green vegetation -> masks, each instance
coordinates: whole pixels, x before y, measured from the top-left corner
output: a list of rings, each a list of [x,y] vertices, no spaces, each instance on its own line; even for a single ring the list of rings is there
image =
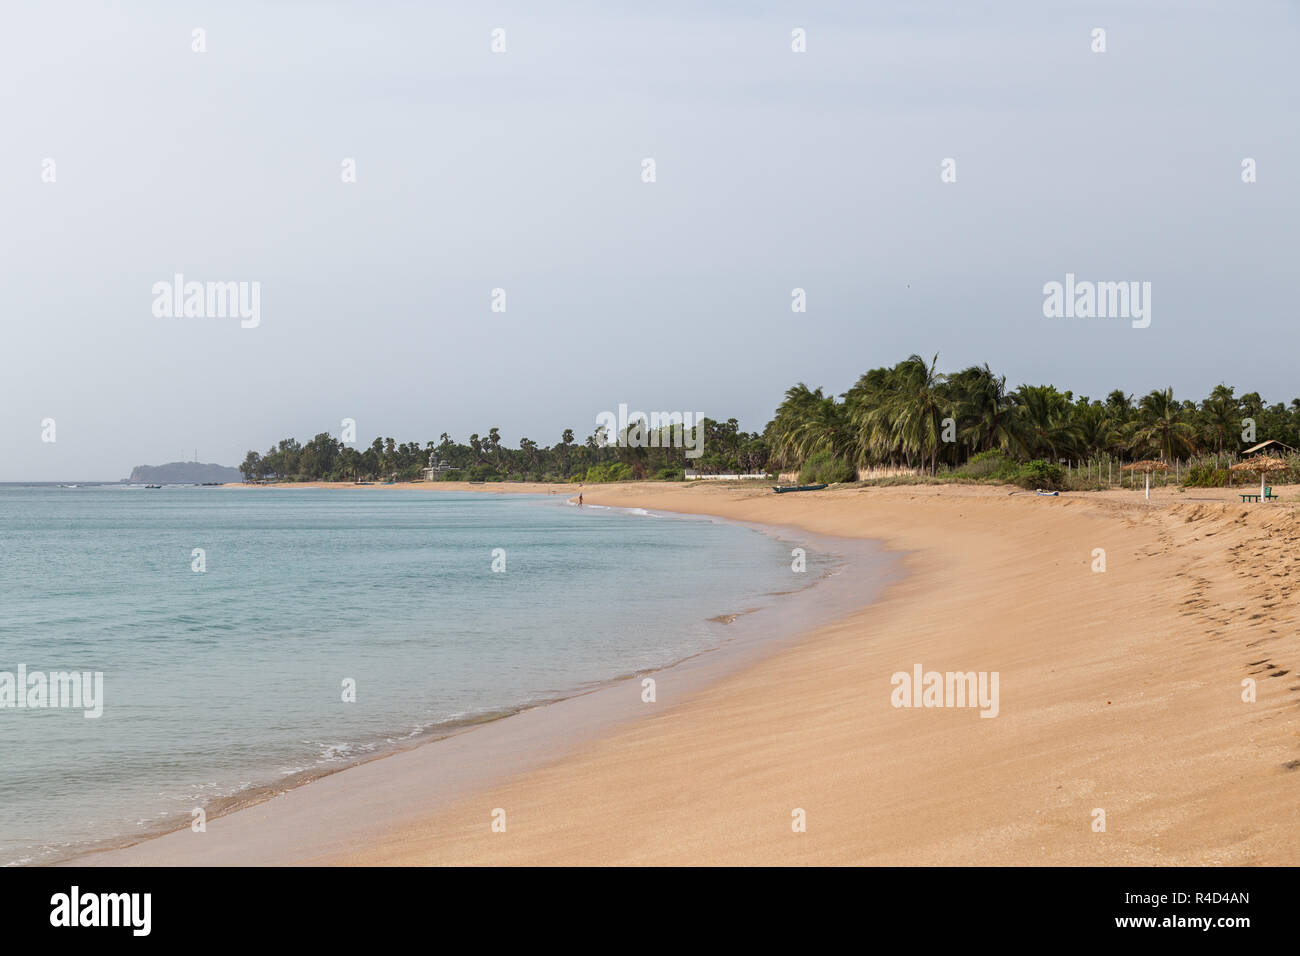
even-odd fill
[[[565,429],[556,445],[544,447],[525,437],[516,449],[505,447],[497,427],[489,428],[486,439],[475,433],[466,443],[457,443],[445,432],[438,442],[397,443],[391,438],[377,438],[362,451],[343,444],[327,433],[319,434],[305,444],[286,438],[263,454],[250,450],[239,470],[247,481],[288,481],[419,480],[429,462],[446,464],[436,479],[450,481],[573,481],[604,482],[631,479],[682,480],[687,468],[707,473],[764,472],[768,459],[767,446],[761,435],[741,432],[735,419],[719,422],[705,418],[703,455],[688,460],[679,440],[674,448],[667,428],[652,437],[659,447],[629,447],[607,442],[600,430],[578,444],[572,429]]]
[[[1185,487],[1224,487],[1228,485],[1230,480],[1230,471],[1226,468],[1221,468],[1210,465],[1192,465],[1188,470],[1182,482]]]
[[[975,479],[989,480],[1010,483],[1017,475],[1020,470],[1019,464],[999,448],[975,454],[964,464],[955,469],[952,474]]]
[[[1058,465],[1040,459],[1036,459],[1025,464],[1018,469],[1010,482],[1027,489],[1060,490],[1067,486],[1065,470]]]
[[[914,355],[893,366],[869,370],[839,397],[800,383],[789,389],[762,433],[742,433],[736,421],[705,420],[704,456],[689,460],[681,447],[624,447],[598,431],[579,443],[570,428],[550,447],[521,437],[518,448],[506,448],[496,427],[459,444],[444,432],[438,442],[397,444],[392,438],[377,438],[364,450],[347,447],[323,432],[304,445],[288,438],[263,454],[251,451],[240,469],[247,480],[417,480],[430,459],[447,465],[436,477],[443,480],[538,480],[603,482],[633,479],[679,480],[687,469],[702,472],[797,472],[803,482],[852,481],[857,469],[867,469],[872,484],[927,483],[931,481],[1003,482],[1028,487],[1101,487],[1121,481],[1120,463],[1152,457],[1176,464],[1162,482],[1180,481],[1191,487],[1213,487],[1230,480],[1226,470],[1245,445],[1243,419],[1254,422],[1254,439],[1300,444],[1300,398],[1267,406],[1255,391],[1238,396],[1231,386],[1219,385],[1202,402],[1175,399],[1171,389],[1154,390],[1137,400],[1119,389],[1098,400],[1046,385],[1022,385],[1013,390],[985,364],[946,374],[937,369],[937,360]],[[670,446],[666,430],[653,437]]]
[[[799,473],[799,482],[805,484],[851,482],[857,480],[857,470],[851,463],[828,452],[817,452],[805,463]]]
[[[597,465],[588,469],[583,480],[589,483],[600,483],[611,482],[629,479],[633,477],[632,469],[627,465],[621,462],[613,462],[602,465]]]

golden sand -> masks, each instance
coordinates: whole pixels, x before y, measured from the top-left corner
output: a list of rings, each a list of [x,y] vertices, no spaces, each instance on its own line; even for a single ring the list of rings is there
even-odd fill
[[[840,489],[778,496],[766,488],[643,484],[583,487],[586,502],[708,514],[882,540],[905,554],[906,576],[878,602],[673,705],[647,705],[646,716],[554,763],[490,787],[414,825],[395,826],[370,846],[320,857],[321,862],[367,864],[1300,864],[1300,652],[1295,595],[1300,566],[1300,487],[1277,488],[1284,502],[1243,506],[1233,491],[1153,490],[1151,504],[1131,490],[1042,497],[1012,489],[954,485]],[[969,708],[891,707],[891,675],[918,665],[928,670],[999,672],[1001,708],[992,720]],[[474,489],[556,491],[556,487],[506,484]],[[492,813],[505,810],[506,832],[492,832]],[[1242,701],[1246,678],[1256,681],[1256,701]],[[806,815],[806,832],[793,832],[794,811]],[[1096,571],[1095,548],[1105,551],[1105,572]]]

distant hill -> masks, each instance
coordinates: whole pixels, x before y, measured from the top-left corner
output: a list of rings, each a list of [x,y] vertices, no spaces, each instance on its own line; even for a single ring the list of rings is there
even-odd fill
[[[217,482],[242,482],[242,476],[237,468],[197,462],[173,462],[156,466],[144,465],[136,466],[127,481],[131,483],[158,484],[175,484]]]

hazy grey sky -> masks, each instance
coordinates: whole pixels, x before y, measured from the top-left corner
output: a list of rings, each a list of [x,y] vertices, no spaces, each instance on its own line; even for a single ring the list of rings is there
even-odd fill
[[[5,3],[0,40],[0,233],[3,237],[0,480],[118,479],[136,465],[191,457],[230,464],[286,435],[306,439],[354,417],[362,445],[379,434],[421,441],[501,427],[504,439],[554,443],[565,426],[585,437],[603,409],[690,410],[760,429],[793,382],[844,391],[864,369],[938,351],[944,370],[987,361],[1012,384],[1047,382],[1093,396],[1166,386],[1198,399],[1221,380],[1278,402],[1299,395],[1294,281],[1300,169],[1298,6],[1284,2],[954,3],[649,3],[327,3]],[[1084,279],[1152,282],[1152,323],[1042,317],[1043,285],[1070,272]],[[244,329],[237,318],[155,318],[152,286],[180,272],[189,280],[261,282],[260,326]],[[791,313],[792,288],[807,290],[807,313]],[[492,288],[506,289],[507,312],[490,312]],[[807,53],[791,52],[792,29],[807,30]],[[939,181],[944,158],[957,160],[957,182]],[[1106,53],[1091,52],[1093,27],[1106,29]],[[1256,159],[1258,182],[1242,183],[1244,157]],[[656,160],[657,182],[641,182],[644,157]],[[342,162],[354,157],[358,181],[342,183]],[[41,441],[44,418],[56,419],[56,443]],[[506,53],[491,52],[493,29],[505,29]],[[206,30],[206,53],[192,52],[194,28]],[[43,160],[54,159],[55,182],[42,182]]]

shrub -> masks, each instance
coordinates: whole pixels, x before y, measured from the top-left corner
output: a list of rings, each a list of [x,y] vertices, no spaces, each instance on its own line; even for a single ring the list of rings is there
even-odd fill
[[[1038,459],[1029,462],[1019,468],[1011,483],[1026,489],[1061,490],[1065,485],[1065,471],[1058,465],[1044,460]]]
[[[601,483],[627,480],[632,477],[632,469],[626,464],[618,461],[590,467],[585,475],[585,481],[589,483]]]
[[[668,467],[660,468],[655,476],[656,480],[671,481],[680,481],[684,480],[684,468]]]
[[[973,456],[963,465],[954,470],[955,474],[973,478],[995,479],[1009,481],[1014,479],[1020,468],[1016,462],[999,449],[981,452]]]
[[[1216,488],[1228,486],[1230,473],[1227,468],[1219,468],[1209,465],[1193,465],[1187,470],[1182,483],[1184,487]]]
[[[835,457],[831,453],[824,452],[813,455],[803,466],[799,475],[799,481],[804,484],[815,483],[823,483],[827,484],[857,481],[857,470],[851,463]]]

